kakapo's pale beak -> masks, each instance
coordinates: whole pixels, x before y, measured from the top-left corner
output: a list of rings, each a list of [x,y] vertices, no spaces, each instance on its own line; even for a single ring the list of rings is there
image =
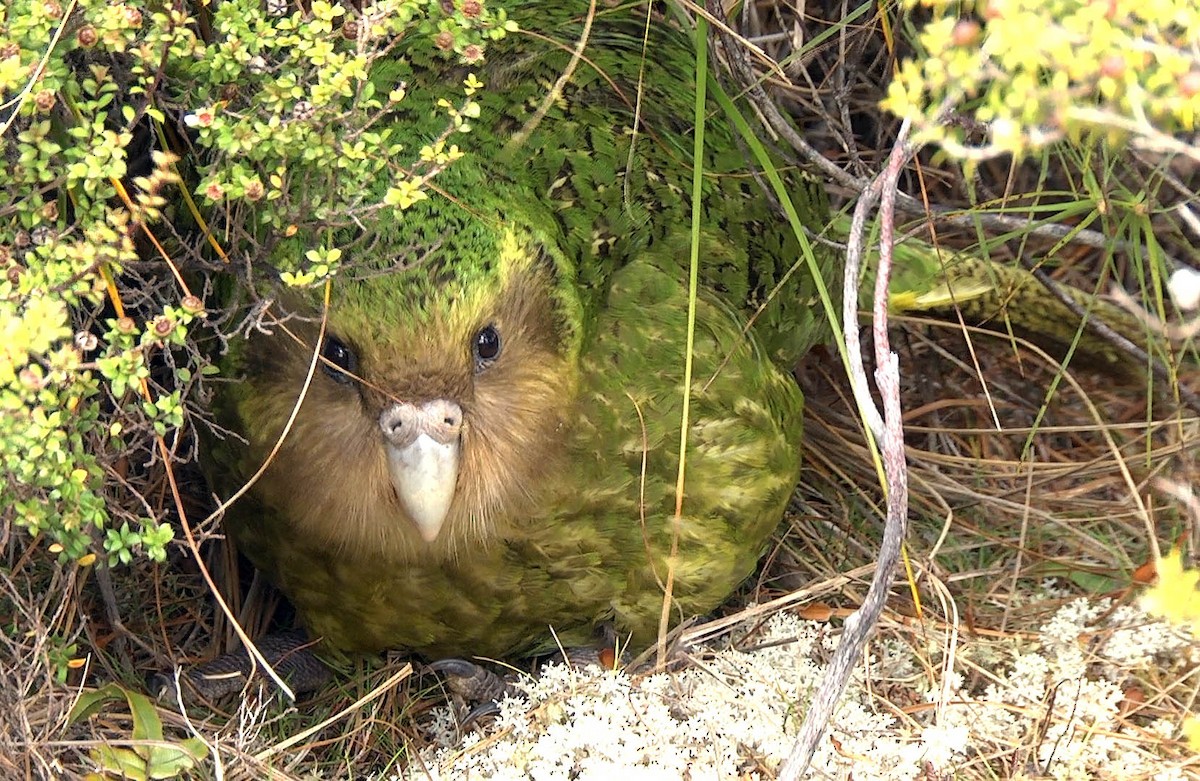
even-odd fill
[[[386,408],[379,417],[379,425],[384,437],[390,476],[397,497],[424,540],[431,543],[436,539],[445,520],[455,493],[461,447],[462,411],[457,403],[439,399],[420,404],[398,403]]]

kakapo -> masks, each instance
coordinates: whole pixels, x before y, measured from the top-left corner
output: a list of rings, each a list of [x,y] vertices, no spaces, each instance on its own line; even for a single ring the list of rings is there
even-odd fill
[[[696,54],[692,34],[635,2],[597,12],[585,37],[588,3],[514,2],[507,12],[523,29],[488,47],[476,127],[460,141],[467,153],[437,176],[434,189],[400,214],[360,226],[331,285],[326,314],[320,289],[280,296],[281,309],[305,315],[233,347],[215,406],[222,423],[245,437],[212,444],[206,458],[217,492],[228,497],[265,463],[298,404],[294,421],[258,482],[226,512],[225,525],[239,547],[294,603],[309,634],[337,652],[404,648],[431,658],[458,655],[506,657],[589,643],[601,623],[644,647],[656,634],[674,539],[672,614],[676,619],[711,612],[754,572],[797,484],[801,460],[803,396],[790,372],[798,359],[830,333],[806,252],[835,289],[837,257],[819,244],[807,251],[758,177],[732,120],[710,97],[705,126],[699,278],[690,387],[683,386],[687,347]],[[823,187],[779,159],[777,163],[803,224],[819,232],[829,220]],[[398,48],[395,80],[407,80],[406,105],[428,105],[444,82],[422,77],[425,40]],[[690,395],[682,515],[674,518],[684,395]],[[415,114],[390,120],[432,127]],[[546,98],[565,72],[560,94]]]

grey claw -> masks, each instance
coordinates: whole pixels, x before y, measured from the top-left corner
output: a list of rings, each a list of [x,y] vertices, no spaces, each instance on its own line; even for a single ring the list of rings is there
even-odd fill
[[[500,709],[497,699],[492,701],[480,704],[471,710],[466,716],[460,726],[461,730],[466,731],[478,720],[487,717],[499,715]]]

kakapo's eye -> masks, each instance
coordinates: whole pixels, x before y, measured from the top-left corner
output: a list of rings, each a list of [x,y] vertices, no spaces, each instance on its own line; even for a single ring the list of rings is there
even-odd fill
[[[502,342],[500,335],[495,326],[489,324],[478,331],[473,340],[473,353],[477,371],[487,368],[494,362],[501,352]]]
[[[323,344],[321,354],[323,359],[322,368],[333,379],[344,384],[352,384],[355,380],[353,376],[357,369],[357,359],[352,349],[336,337],[331,335],[327,335]]]

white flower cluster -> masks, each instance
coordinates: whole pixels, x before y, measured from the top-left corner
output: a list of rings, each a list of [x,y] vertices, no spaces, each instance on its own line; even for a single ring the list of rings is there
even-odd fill
[[[520,685],[526,696],[502,702],[499,716],[484,730],[458,737],[448,708],[436,712],[426,729],[433,744],[396,781],[465,779],[534,780],[769,779],[789,752],[828,653],[828,626],[783,613],[773,616],[754,637],[754,648],[716,650],[678,673],[645,675],[553,664]],[[915,716],[903,720],[864,679],[861,665],[813,761],[810,777],[886,781],[948,775],[983,756],[1023,755],[1030,768],[1059,779],[1150,778],[1167,781],[1186,777],[1141,744],[1149,736],[1168,736],[1173,728],[1165,721],[1136,733],[1120,721],[1122,670],[1153,663],[1157,655],[1181,655],[1187,638],[1133,610],[1080,600],[1061,609],[1042,629],[1043,645],[1029,649],[988,648],[986,654],[1005,658],[982,691],[966,690],[962,674],[953,672],[947,686],[929,681],[898,642],[878,642],[868,668],[874,687],[907,685]]]

